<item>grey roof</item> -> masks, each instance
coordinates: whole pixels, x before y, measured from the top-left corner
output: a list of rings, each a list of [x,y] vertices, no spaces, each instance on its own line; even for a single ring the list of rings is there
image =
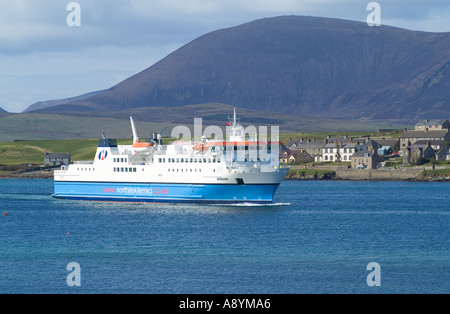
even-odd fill
[[[402,138],[444,138],[445,136],[449,131],[447,130],[427,131],[414,131],[410,130],[405,132],[399,137]]]
[[[389,146],[393,147],[398,143],[398,139],[394,140],[390,139],[378,139],[376,140],[380,145],[385,146]]]
[[[372,156],[376,154],[374,152],[366,151],[359,151],[354,154],[353,153],[353,157],[374,157]]]
[[[422,126],[435,125],[442,125],[446,122],[448,122],[448,120],[444,119],[440,120],[438,119],[434,119],[432,120],[427,120],[421,121],[416,124],[417,126],[422,125]]]
[[[414,145],[427,145],[428,141],[431,145],[441,145],[446,141],[442,140],[419,140],[414,143]]]
[[[46,153],[45,156],[45,158],[66,158],[70,157],[70,152],[69,154],[61,153]]]
[[[298,146],[297,147],[301,149],[319,149],[323,147],[324,146],[324,142],[322,141],[312,141],[310,142],[304,142],[302,143]]]
[[[335,143],[329,143],[325,145],[322,147],[327,148],[354,148],[359,144],[355,143],[342,143],[342,147],[339,147],[339,144]]]
[[[446,147],[442,148],[441,150],[439,150],[438,154],[441,156],[446,155],[450,155],[450,147]]]

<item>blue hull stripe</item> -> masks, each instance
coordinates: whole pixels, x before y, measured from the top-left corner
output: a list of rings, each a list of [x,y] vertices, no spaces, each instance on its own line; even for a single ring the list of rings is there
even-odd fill
[[[258,185],[200,184],[202,185],[188,184],[147,184],[125,183],[77,182],[61,182],[55,181],[54,186],[54,193],[53,197],[61,199],[121,202],[175,203],[204,203],[209,204],[242,203],[248,202],[255,203],[268,204],[272,203],[274,193],[279,185],[277,184]]]

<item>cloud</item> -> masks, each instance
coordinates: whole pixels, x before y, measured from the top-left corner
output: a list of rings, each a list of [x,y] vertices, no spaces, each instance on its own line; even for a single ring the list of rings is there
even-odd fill
[[[202,35],[220,28],[230,27],[261,18],[282,15],[305,15],[331,17],[365,21],[368,14],[366,7],[371,0],[166,0],[77,0],[81,8],[81,27],[69,27],[66,22],[68,13],[67,4],[73,0],[0,0],[0,106],[17,113],[35,101],[69,97],[100,89],[108,88],[133,74],[143,70],[176,49]],[[450,31],[450,6],[447,0],[380,0],[382,24],[417,30],[434,31]]]
[[[386,11],[383,23],[394,26],[407,29],[431,32],[450,32],[450,4],[445,4],[438,8],[421,8],[420,6],[414,7],[410,7],[408,6],[404,7],[402,13],[393,14],[393,11]]]

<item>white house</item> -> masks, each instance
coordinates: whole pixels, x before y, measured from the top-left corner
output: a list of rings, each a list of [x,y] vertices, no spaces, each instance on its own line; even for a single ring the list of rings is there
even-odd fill
[[[356,152],[357,143],[347,142],[349,143],[330,143],[325,145],[322,149],[322,161],[327,162],[327,161],[336,162],[350,162],[354,153]]]

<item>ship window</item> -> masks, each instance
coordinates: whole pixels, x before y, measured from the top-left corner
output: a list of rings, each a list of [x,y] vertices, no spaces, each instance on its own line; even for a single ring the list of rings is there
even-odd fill
[[[198,160],[199,163],[202,163],[202,159],[200,157]]]
[[[133,168],[133,172],[137,172],[137,169],[135,168]]]
[[[161,160],[163,159],[159,158],[158,161],[160,163],[163,161]]]
[[[194,163],[197,163],[197,158],[194,158]]]
[[[192,163],[193,161],[192,157],[191,159],[190,157],[189,163]]]
[[[206,160],[208,159],[204,158],[203,161],[205,163],[208,161]]]
[[[121,172],[124,172],[124,168],[121,168]]]
[[[131,168],[129,168],[129,172],[133,172],[133,169]]]
[[[176,158],[176,162],[179,163],[180,161],[180,159],[178,158]]]
[[[128,168],[125,168],[125,172],[128,172]]]

